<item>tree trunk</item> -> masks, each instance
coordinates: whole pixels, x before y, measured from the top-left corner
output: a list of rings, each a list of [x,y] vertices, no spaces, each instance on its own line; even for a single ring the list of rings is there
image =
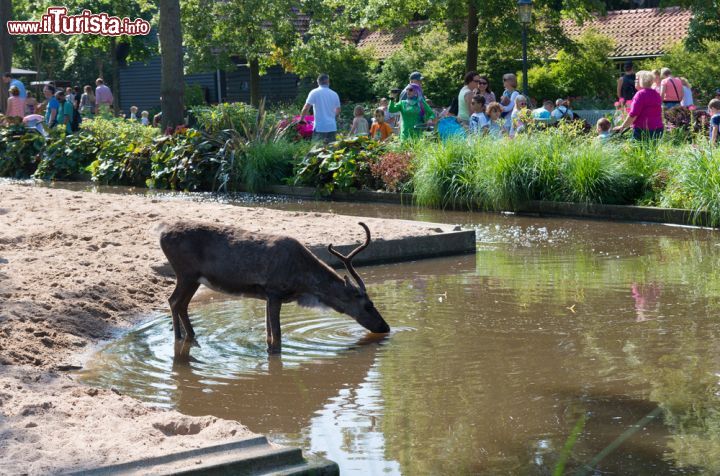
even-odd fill
[[[119,96],[120,98],[119,83],[119,75],[117,55],[117,41],[116,37],[111,37],[110,45],[111,63],[112,84],[113,102],[113,115],[118,116],[120,107]],[[129,111],[125,111],[129,114]]]
[[[12,63],[13,37],[8,33],[6,22],[12,19],[12,0],[0,0],[0,74],[11,71]],[[8,94],[8,85],[0,82],[0,112],[4,113],[6,109]]]
[[[260,85],[259,62],[256,58],[249,61],[250,77],[250,102],[253,107],[258,107],[260,103]]]
[[[479,36],[478,31],[478,12],[474,0],[468,0],[467,38],[466,68],[466,72],[474,71],[477,69],[478,49]]]
[[[184,124],[184,109],[183,104],[184,92],[182,36],[180,17],[180,9],[179,0],[160,0],[159,5],[160,21],[159,30],[161,53],[161,107],[162,115],[161,126],[164,131],[169,127],[173,128]]]

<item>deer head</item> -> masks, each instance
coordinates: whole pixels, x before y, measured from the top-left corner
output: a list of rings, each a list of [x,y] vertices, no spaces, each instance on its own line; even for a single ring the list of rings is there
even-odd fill
[[[372,332],[377,333],[386,333],[390,331],[390,328],[376,308],[367,293],[364,283],[352,264],[352,259],[369,245],[371,238],[370,231],[366,224],[360,222],[359,224],[364,228],[366,235],[365,243],[360,245],[348,254],[347,256],[343,255],[333,248],[332,243],[328,247],[328,251],[342,261],[348,272],[356,282],[357,286],[354,285],[346,275],[345,282],[344,291],[341,296],[336,296],[343,306],[343,312],[355,319],[361,325]]]

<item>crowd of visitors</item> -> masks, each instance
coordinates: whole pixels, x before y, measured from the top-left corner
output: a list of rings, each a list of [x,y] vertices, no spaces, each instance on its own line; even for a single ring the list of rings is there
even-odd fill
[[[44,85],[42,91],[45,99],[42,103],[38,104],[31,91],[27,91],[22,81],[12,78],[11,73],[4,73],[3,82],[9,85],[9,95],[5,112],[6,122],[21,122],[28,127],[36,129],[44,135],[48,135],[44,128],[52,129],[58,127],[63,128],[68,135],[77,131],[81,122],[97,116],[106,117],[112,117],[113,94],[102,78],[97,78],[95,88],[87,84],[81,91],[79,86],[63,88],[57,88],[52,84]],[[147,126],[150,124],[148,111],[141,111],[139,118],[137,106],[132,106],[129,119]]]
[[[502,76],[503,91],[497,94],[493,91],[488,77],[473,71],[466,74],[458,94],[447,108],[435,110],[423,91],[423,75],[416,70],[409,75],[409,83],[403,88],[391,89],[389,99],[381,98],[377,107],[367,112],[363,106],[355,106],[350,135],[367,136],[383,141],[396,134],[403,140],[421,136],[424,131],[436,128],[442,139],[456,135],[489,135],[493,137],[513,137],[526,131],[530,125],[542,127],[577,119],[567,98],[545,99],[532,109],[530,99],[519,92],[516,74],[509,73]],[[632,128],[634,139],[654,139],[662,136],[664,130],[663,111],[679,106],[695,109],[692,88],[687,79],[674,76],[669,68],[635,72],[633,63],[629,61],[622,66],[624,71],[617,81],[616,115],[611,118],[600,118],[595,125],[599,140],[606,140],[612,135]],[[101,78],[97,78],[95,88],[87,84],[82,90],[77,86],[58,89],[50,83],[43,87],[44,102],[39,103],[21,81],[5,73],[2,80],[9,90],[5,117],[10,121],[22,122],[45,133],[43,126],[50,128],[61,127],[69,134],[78,130],[80,122],[97,116],[112,117],[113,93]],[[313,139],[328,142],[335,140],[338,132],[338,119],[341,109],[340,97],[330,87],[330,78],[326,73],[317,77],[317,87],[310,92],[298,119],[300,129],[311,131]],[[717,144],[720,127],[720,87],[708,107],[708,129],[711,142]],[[150,114],[132,105],[128,119],[150,126]],[[162,118],[160,113],[153,117],[152,125],[157,126]]]
[[[492,90],[488,77],[473,71],[466,74],[457,96],[448,107],[441,110],[434,109],[423,91],[423,75],[416,71],[410,74],[408,84],[403,88],[390,90],[390,101],[382,97],[369,122],[363,105],[355,107],[350,135],[368,135],[383,141],[398,131],[401,140],[418,137],[426,130],[436,128],[441,139],[457,135],[489,135],[495,137],[513,137],[526,131],[530,125],[543,127],[580,118],[572,111],[568,98],[545,99],[535,108],[531,108],[530,100],[517,90],[518,82],[515,74],[509,73],[503,76],[503,92],[497,94]],[[611,118],[600,118],[595,125],[599,141],[606,141],[613,135],[631,129],[635,140],[660,138],[665,131],[663,112],[677,106],[695,109],[692,88],[687,79],[674,76],[669,68],[652,71],[635,71],[633,63],[629,61],[622,66],[624,71],[617,81],[617,114]],[[316,123],[321,125],[314,136],[327,142],[333,140],[337,133],[337,117],[340,112],[339,99],[336,93],[330,89],[327,74],[318,78],[319,87],[311,92],[302,111],[302,117],[314,109]],[[710,138],[713,143],[717,143],[720,126],[720,87],[713,101],[708,107]]]

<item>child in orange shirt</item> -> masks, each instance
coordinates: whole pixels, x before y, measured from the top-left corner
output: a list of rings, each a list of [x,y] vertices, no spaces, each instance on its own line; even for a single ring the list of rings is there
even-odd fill
[[[385,111],[381,108],[377,108],[374,113],[375,120],[370,129],[370,137],[375,140],[380,141],[385,141],[393,132],[392,127],[385,122]]]

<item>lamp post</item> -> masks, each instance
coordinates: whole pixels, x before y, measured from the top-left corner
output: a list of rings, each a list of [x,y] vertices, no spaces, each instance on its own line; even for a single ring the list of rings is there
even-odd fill
[[[532,19],[532,11],[533,5],[532,0],[518,0],[518,6],[519,20],[522,26],[522,58],[523,80],[523,93],[527,98],[528,92],[527,63],[527,28]]]

